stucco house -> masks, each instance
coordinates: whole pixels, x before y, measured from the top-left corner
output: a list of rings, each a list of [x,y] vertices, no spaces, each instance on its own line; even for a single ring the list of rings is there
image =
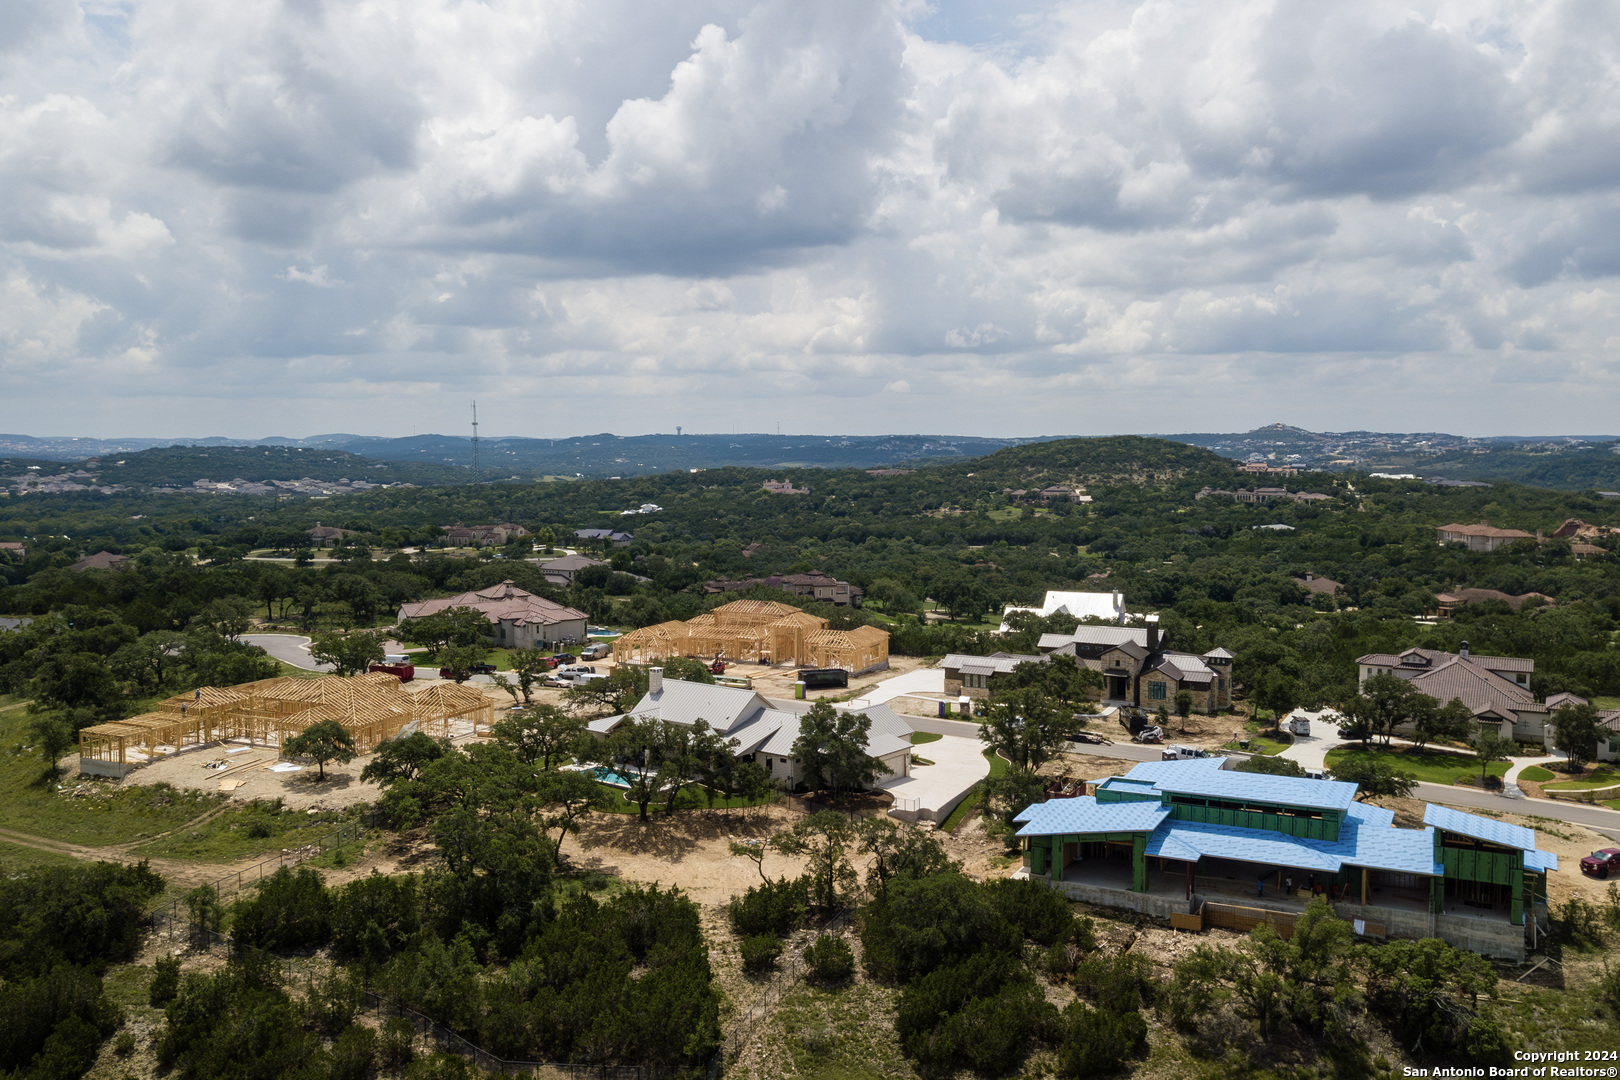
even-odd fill
[[[418,618],[455,608],[477,610],[491,623],[490,636],[496,645],[513,648],[543,648],[586,640],[587,618],[585,613],[532,594],[518,587],[509,578],[496,586],[451,597],[404,604],[398,610],[397,619]]]

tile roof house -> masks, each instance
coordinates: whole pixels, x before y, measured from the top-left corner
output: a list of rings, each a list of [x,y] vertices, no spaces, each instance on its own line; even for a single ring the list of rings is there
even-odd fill
[[[350,536],[357,535],[355,531],[332,527],[323,526],[318,521],[316,526],[306,531],[306,535],[310,537],[311,542],[314,546],[326,548],[337,546]]]
[[[726,738],[736,741],[733,751],[739,760],[760,762],[791,789],[803,781],[802,765],[791,749],[799,736],[802,714],[779,707],[753,690],[664,678],[661,667],[650,669],[649,690],[629,712],[589,722],[588,729],[596,737],[605,738],[628,718],[657,719],[688,726],[701,719]],[[891,776],[908,777],[912,750],[910,726],[885,705],[856,707],[836,704],[837,711],[865,713],[870,722],[866,752],[882,761]]]
[[[1436,614],[1441,618],[1450,618],[1457,609],[1489,600],[1499,600],[1509,605],[1516,612],[1530,599],[1535,598],[1547,603],[1555,603],[1553,598],[1544,594],[1534,593],[1515,595],[1496,590],[1476,588],[1463,588],[1437,594],[1436,599],[1439,606]]]
[[[1376,674],[1390,674],[1411,681],[1416,688],[1442,704],[1457,698],[1468,706],[1481,726],[1495,727],[1502,737],[1550,747],[1551,733],[1545,722],[1553,708],[1536,700],[1529,686],[1535,663],[1530,659],[1471,655],[1465,641],[1458,653],[1412,648],[1398,654],[1368,654],[1357,658],[1359,686]]]
[[[1306,572],[1303,578],[1293,578],[1292,580],[1314,594],[1335,595],[1343,589],[1342,584],[1327,578],[1318,576],[1310,572]]]
[[[453,525],[443,527],[445,543],[449,546],[469,546],[475,544],[496,545],[503,546],[513,539],[528,536],[530,531],[520,525],[509,522],[492,525],[470,526],[458,522]]]
[[[1097,783],[1094,794],[1031,804],[1015,816],[1025,854],[1023,874],[1066,892],[1071,899],[1162,914],[1200,912],[1203,901],[1235,893],[1238,903],[1267,908],[1281,927],[1291,926],[1309,894],[1285,893],[1284,882],[1321,886],[1340,916],[1357,921],[1356,932],[1385,936],[1438,936],[1464,947],[1511,959],[1523,957],[1530,916],[1544,912],[1547,873],[1558,868],[1557,856],[1538,849],[1533,831],[1430,805],[1421,829],[1395,828],[1392,810],[1356,801],[1356,784],[1229,771],[1223,758],[1145,763]]]
[[[820,571],[811,571],[803,574],[781,575],[737,580],[717,579],[706,582],[704,588],[708,594],[744,591],[758,587],[778,589],[816,600],[840,606],[861,607],[865,592],[858,586],[842,581]],[[745,549],[743,555],[752,554]]]
[[[1538,539],[1535,535],[1520,530],[1496,529],[1483,522],[1476,525],[1453,524],[1439,527],[1437,531],[1440,544],[1457,543],[1465,545],[1471,551],[1491,552],[1516,541]]]
[[[609,529],[577,529],[573,534],[577,539],[588,540],[607,540],[614,546],[625,546],[634,540],[633,534]]]
[[[543,561],[539,565],[540,570],[550,584],[564,586],[570,585],[579,573],[592,567],[610,565],[605,561],[576,554]]]
[[[587,631],[587,617],[585,613],[535,595],[515,586],[510,579],[495,586],[451,597],[404,604],[399,609],[397,619],[419,618],[452,609],[469,609],[479,611],[493,625],[490,634],[497,645],[512,648],[538,648],[585,640]]]
[[[762,489],[773,494],[796,495],[808,495],[810,491],[809,487],[796,488],[791,481],[783,481],[767,480],[762,483]]]
[[[93,555],[85,557],[70,565],[67,569],[73,572],[81,572],[89,570],[121,569],[131,562],[130,557],[102,551]]]

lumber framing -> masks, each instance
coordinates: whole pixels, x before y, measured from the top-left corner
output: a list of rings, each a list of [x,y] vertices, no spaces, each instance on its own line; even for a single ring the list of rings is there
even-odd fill
[[[368,755],[384,740],[415,730],[448,739],[453,721],[471,722],[474,734],[494,723],[494,701],[476,689],[453,684],[435,684],[418,693],[407,692],[397,678],[385,673],[368,673],[346,678],[277,678],[229,687],[204,687],[161,701],[154,712],[116,722],[84,728],[79,734],[81,772],[122,777],[130,769],[189,747],[214,742],[245,740],[251,745],[278,746],[316,723],[334,719],[352,734],[357,752]]]
[[[829,630],[827,620],[786,604],[771,601],[738,600],[684,622],[667,622],[635,630],[617,639],[612,652],[616,663],[647,664],[678,656],[769,664],[792,664],[803,667],[838,667],[857,673],[887,666],[889,634],[869,625],[846,631]]]

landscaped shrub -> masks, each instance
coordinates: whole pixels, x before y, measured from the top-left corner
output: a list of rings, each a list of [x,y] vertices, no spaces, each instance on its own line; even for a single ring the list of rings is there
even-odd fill
[[[744,969],[749,972],[758,974],[774,967],[783,950],[781,940],[771,934],[760,934],[745,938],[741,944],[740,950]]]
[[[740,897],[733,897],[727,911],[736,934],[745,938],[769,933],[781,937],[801,925],[809,908],[809,882],[806,877],[793,880],[767,881],[750,888]]]
[[[157,1038],[155,1049],[160,1069],[174,1068],[180,1080],[213,1080],[224,1077],[290,1076],[298,1074],[319,1052],[319,1039],[303,1030],[301,1012],[281,986],[279,965],[251,954],[235,959],[216,975],[189,975],[182,979],[179,995],[165,1007],[166,1024]]]
[[[804,950],[803,957],[810,968],[811,976],[817,981],[828,984],[843,982],[854,973],[854,956],[851,947],[841,938],[832,934],[823,934]]]
[[[1063,1041],[1058,1051],[1058,1072],[1065,1077],[1083,1078],[1101,1073],[1118,1071],[1123,1061],[1146,1046],[1147,1024],[1137,1011],[1116,1012],[1092,1007],[1076,1000],[1065,1009],[1062,1018]]]

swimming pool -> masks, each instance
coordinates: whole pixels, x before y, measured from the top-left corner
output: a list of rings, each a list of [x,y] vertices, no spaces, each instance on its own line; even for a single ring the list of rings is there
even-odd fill
[[[601,783],[621,788],[626,788],[630,787],[630,781],[613,771],[605,767],[599,767],[590,770],[590,774]]]

